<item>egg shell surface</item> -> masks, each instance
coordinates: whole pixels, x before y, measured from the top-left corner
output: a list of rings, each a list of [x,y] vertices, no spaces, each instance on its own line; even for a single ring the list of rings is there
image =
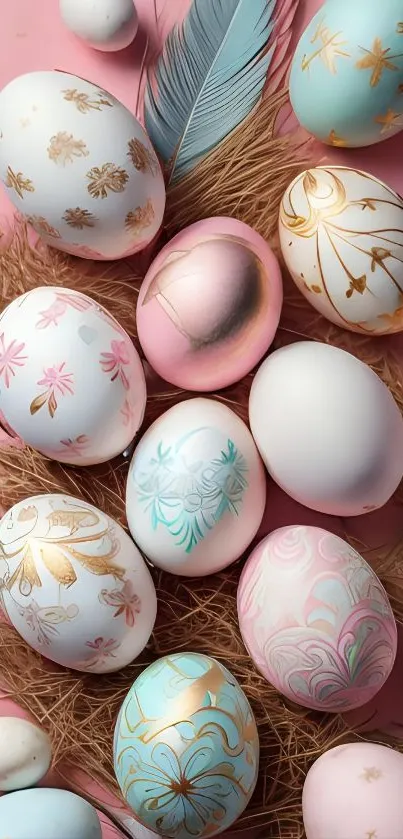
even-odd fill
[[[133,0],[59,0],[60,11],[62,19],[67,28],[94,48],[103,51],[118,51],[127,47],[133,41],[138,29],[138,18]]]
[[[196,391],[205,391],[219,389],[239,380],[255,366],[270,346],[279,322],[283,296],[280,267],[274,254],[263,238],[247,225],[234,219],[217,217],[197,222],[179,233],[158,255],[152,264],[141,287],[137,307],[137,324],[139,339],[147,359],[162,378],[180,387]]]
[[[180,839],[210,837],[219,834],[231,825],[245,809],[256,784],[259,759],[259,744],[257,728],[249,702],[236,680],[226,668],[214,659],[196,653],[178,653],[160,659],[144,670],[134,683],[123,704],[116,724],[114,744],[114,763],[117,780],[127,803],[142,823],[162,836]]]
[[[52,755],[50,740],[46,732],[29,721],[21,718],[0,716],[0,791],[5,792],[26,788],[38,783],[44,778],[50,767]]]
[[[122,453],[135,437],[143,419],[146,401],[146,386],[142,363],[130,337],[110,314],[86,295],[64,288],[46,286],[36,288],[15,299],[0,315],[0,408],[9,426],[30,445],[52,459],[82,466],[106,461]]]
[[[16,78],[0,92],[1,133],[0,150],[0,176],[9,198],[42,237],[47,244],[77,256],[106,260],[116,259],[140,251],[150,243],[160,228],[165,206],[165,188],[162,174],[156,155],[146,134],[137,119],[115,98],[100,88],[76,76],[56,71],[33,72]]]
[[[290,74],[290,99],[296,115],[301,124],[318,139],[334,147],[363,147],[387,140],[403,129],[402,98],[403,72],[403,20],[401,0],[389,0],[385,3],[371,3],[369,8],[367,0],[354,0],[354,2],[327,2],[315,15],[303,33],[295,51]]]
[[[313,765],[307,775],[303,791],[303,817],[307,839],[351,839],[356,836],[365,839],[400,839],[402,834],[403,814],[403,755],[392,749],[369,741],[342,745],[326,751]]]
[[[284,259],[296,285],[311,305],[330,321],[346,329],[370,335],[382,335],[403,330],[403,199],[370,174],[345,167],[315,167],[302,173],[290,184],[282,200],[279,221],[280,243]]]
[[[175,574],[189,576],[204,576],[221,570],[239,558],[252,541],[260,525],[265,508],[266,488],[264,469],[252,437],[245,424],[229,408],[215,400],[199,398],[178,403],[156,420],[139,442],[130,465],[126,491],[126,512],[130,530],[135,541],[148,558],[158,567]]]
[[[398,407],[387,387],[369,367],[354,356],[336,347],[318,342],[301,341],[291,344],[276,351],[260,366],[252,385],[249,404],[249,416],[252,433],[270,475],[285,492],[301,504],[316,511],[339,516],[355,516],[382,507],[396,490],[403,475],[403,421]]]
[[[154,585],[149,571],[134,543],[120,525],[100,510],[84,501],[64,495],[50,494],[31,497],[14,505],[0,521],[1,594],[4,611],[15,628],[29,645],[50,660],[79,671],[100,673],[116,671],[132,661],[140,654],[150,638],[156,617],[157,603]]]
[[[308,526],[287,526],[270,533],[253,551],[244,568],[238,588],[238,616],[241,633],[250,655],[263,676],[290,700],[308,708],[331,712],[341,712],[365,705],[379,691],[392,670],[397,650],[397,631],[394,616],[385,590],[373,571],[361,556],[342,539],[322,529]]]
[[[1,835],[6,839],[102,839],[101,827],[98,816],[94,808],[82,798],[66,790],[47,788],[41,788],[14,792],[0,798],[0,825]]]

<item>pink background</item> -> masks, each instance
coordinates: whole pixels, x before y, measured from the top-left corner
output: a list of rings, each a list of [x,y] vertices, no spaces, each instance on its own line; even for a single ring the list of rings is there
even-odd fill
[[[0,39],[0,88],[16,76],[30,71],[57,69],[76,74],[100,85],[116,96],[132,111],[138,113],[138,96],[147,39],[151,50],[156,50],[174,21],[181,18],[189,4],[189,0],[135,0],[140,20],[140,31],[133,45],[118,54],[96,52],[86,47],[64,29],[58,15],[58,0],[12,0],[2,4]],[[403,192],[403,168],[399,162],[402,134],[373,148],[350,151],[318,147],[318,158],[367,170],[384,180],[398,192]],[[310,523],[338,532],[339,526],[338,520],[316,514],[301,507],[270,484],[268,511],[261,536],[276,527],[291,523]],[[388,505],[388,510],[374,513],[356,520],[352,526],[358,539],[361,533],[375,547],[403,535],[403,525],[400,508],[394,503]],[[390,730],[392,719],[395,735],[401,723],[398,715],[402,716],[400,695],[397,703],[396,698],[400,693],[403,662],[400,654],[398,675],[384,690],[384,702],[374,703],[372,709],[372,728],[377,723]],[[312,16],[322,4],[320,0],[300,0],[294,31],[294,43]],[[4,231],[13,218],[13,208],[3,190],[0,190],[0,228]],[[0,714],[15,714],[19,711],[12,703],[0,698]],[[118,839],[118,832],[103,818],[104,839]],[[398,336],[391,340],[396,351],[403,350],[403,339]],[[365,721],[358,713],[353,722],[360,724]],[[98,797],[105,802],[107,798],[98,790]],[[159,15],[159,27],[156,26],[156,11]]]

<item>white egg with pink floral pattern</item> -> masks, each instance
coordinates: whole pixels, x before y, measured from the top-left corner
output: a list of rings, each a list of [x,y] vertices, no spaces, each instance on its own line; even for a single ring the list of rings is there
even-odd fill
[[[116,671],[133,661],[144,649],[153,631],[157,608],[156,592],[151,575],[137,547],[121,526],[109,516],[85,501],[60,494],[47,494],[30,497],[14,505],[0,520],[0,596],[2,608],[14,627],[30,646],[47,658],[61,665],[84,672],[103,673]]]
[[[337,536],[322,529],[309,526],[287,526],[274,531],[258,544],[246,563],[238,587],[238,619],[243,640],[257,668],[272,685],[290,700],[308,708],[329,712],[343,712],[366,705],[382,687],[392,670],[397,650],[397,629],[391,606],[383,586],[368,563],[347,543]]]
[[[146,384],[141,360],[128,334],[107,311],[88,296],[63,287],[38,287],[15,299],[0,315],[0,410],[7,424],[28,444],[50,458],[61,462],[82,466],[104,462],[120,454],[130,445],[142,422],[146,403]]]

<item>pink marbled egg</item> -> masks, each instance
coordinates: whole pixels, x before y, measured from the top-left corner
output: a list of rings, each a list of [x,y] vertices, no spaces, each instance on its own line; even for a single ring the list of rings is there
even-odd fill
[[[140,291],[137,309],[137,323],[139,339],[147,359],[161,377],[172,384],[195,391],[207,391],[223,388],[239,380],[257,364],[271,344],[278,325],[282,303],[282,281],[278,261],[265,240],[247,225],[234,219],[217,217],[195,223],[178,234],[159,254],[149,269]]]
[[[390,748],[370,742],[343,744],[326,752],[313,764],[306,777],[303,793],[303,811],[304,825],[307,839],[374,839],[401,839],[403,819],[403,755]]]
[[[342,539],[322,529],[308,526],[287,526],[273,532],[256,547],[245,565],[238,588],[238,617],[243,640],[256,666],[268,681],[290,700],[306,707],[329,712],[342,712],[365,705],[379,691],[391,672],[396,655],[397,641],[396,623],[386,592],[372,569],[361,556]]]

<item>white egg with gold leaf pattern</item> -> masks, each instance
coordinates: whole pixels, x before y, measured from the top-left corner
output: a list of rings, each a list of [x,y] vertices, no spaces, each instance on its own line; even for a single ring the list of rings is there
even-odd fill
[[[76,76],[58,71],[42,71],[20,76],[11,81],[0,93],[0,176],[9,198],[49,245],[81,257],[110,260],[133,254],[147,246],[158,232],[162,221],[165,205],[165,186],[160,166],[148,136],[136,118],[113,96],[97,86]]]
[[[316,310],[330,321],[349,330],[370,335],[382,335],[403,330],[403,199],[386,185],[370,174],[342,166],[322,166],[303,172],[290,184],[282,200],[279,221],[280,244],[285,262],[298,288]]]
[[[157,602],[155,589],[149,570],[132,540],[119,524],[97,508],[82,500],[59,494],[50,494],[30,497],[14,505],[0,520],[0,594],[3,608],[13,626],[31,647],[52,661],[79,671],[102,673],[115,671],[127,665],[141,653],[150,638],[156,617]]]

